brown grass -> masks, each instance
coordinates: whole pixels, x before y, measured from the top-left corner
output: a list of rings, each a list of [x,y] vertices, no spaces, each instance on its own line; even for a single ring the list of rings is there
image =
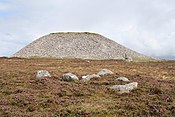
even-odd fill
[[[120,116],[158,116],[171,117],[175,116],[175,62],[173,61],[158,62],[130,63],[122,61],[113,60],[97,61],[93,61],[87,62],[87,60],[71,59],[37,59],[1,58],[0,61],[0,116],[48,116],[53,117],[58,116],[98,116],[102,117],[109,116],[107,117]],[[106,68],[111,70],[116,74],[108,76],[105,76],[101,78],[97,78],[85,83],[81,82],[67,82],[61,81],[61,75],[67,72],[72,72],[80,77],[82,75],[97,73],[101,69]],[[120,76],[124,76],[129,78],[133,82],[135,81],[139,83],[139,88],[128,94],[122,94],[120,95],[108,88],[112,85],[117,84],[114,79]],[[36,71],[42,69],[48,70],[52,75],[52,77],[39,80],[35,80]]]

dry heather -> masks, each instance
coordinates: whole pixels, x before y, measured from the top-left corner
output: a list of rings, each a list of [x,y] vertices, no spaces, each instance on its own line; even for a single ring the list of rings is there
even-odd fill
[[[106,116],[110,117],[119,116],[152,116],[171,117],[175,116],[175,71],[175,62],[173,61],[141,63],[130,63],[122,61],[112,60],[103,60],[103,61],[71,59],[21,59],[13,58],[9,59],[5,58],[0,58],[0,116],[37,116],[57,117],[62,116],[99,116],[101,117]],[[82,75],[96,73],[102,68],[106,68],[111,70],[116,74],[94,79],[86,83],[80,82],[67,82],[61,81],[61,75],[67,72],[72,72],[80,77]],[[122,94],[120,95],[108,88],[110,86],[115,84],[114,79],[120,76],[124,76],[129,78],[131,82],[135,81],[139,83],[138,89],[135,90],[128,94]],[[53,77],[40,80],[35,79],[36,71],[42,69],[48,70]]]
[[[52,33],[48,35],[42,37],[33,42],[12,56],[19,57],[46,57],[66,58],[73,58],[92,59],[122,59],[124,55],[127,55],[128,57],[145,59],[146,58],[150,58],[143,55],[133,51],[109,39],[105,37],[98,34],[85,32],[83,33],[76,33],[71,32],[67,33]]]

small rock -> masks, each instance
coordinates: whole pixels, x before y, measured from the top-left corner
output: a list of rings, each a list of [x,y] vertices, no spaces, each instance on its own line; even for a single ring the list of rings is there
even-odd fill
[[[63,74],[62,79],[65,81],[69,81],[67,82],[72,81],[76,81],[80,79],[75,75],[71,73],[65,73],[67,74]]]
[[[123,85],[115,85],[109,88],[116,90],[114,91],[116,91],[121,94],[124,93],[128,93],[132,90],[137,88],[138,84],[137,82],[132,82],[134,83],[131,83]]]
[[[125,60],[128,62],[132,62],[134,60],[130,57],[127,57],[129,58]]]
[[[36,78],[42,78],[51,77],[50,73],[46,70],[41,70],[37,71],[37,73]]]
[[[127,54],[124,54],[123,59],[128,62],[132,62],[133,60],[130,56],[129,58]]]
[[[96,74],[94,74],[90,75],[82,76],[82,81],[88,81],[93,78],[100,78],[100,76]]]
[[[101,76],[105,75],[109,75],[114,74],[113,72],[107,69],[103,69],[101,70],[96,74]]]
[[[81,82],[82,81],[84,81],[85,82],[90,80],[91,79],[87,76],[82,76]]]
[[[129,82],[129,79],[125,77],[120,77],[114,80],[116,81],[120,81],[125,82]]]

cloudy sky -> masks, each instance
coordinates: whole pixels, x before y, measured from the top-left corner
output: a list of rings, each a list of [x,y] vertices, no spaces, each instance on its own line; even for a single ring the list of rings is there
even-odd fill
[[[36,39],[51,32],[86,31],[99,33],[127,47],[144,54],[151,56],[163,58],[168,58],[175,59],[175,0],[0,0],[0,56],[9,56],[11,55],[31,42]]]

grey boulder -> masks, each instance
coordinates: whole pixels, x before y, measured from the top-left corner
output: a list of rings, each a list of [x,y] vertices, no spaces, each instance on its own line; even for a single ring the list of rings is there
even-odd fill
[[[125,77],[118,77],[120,78],[116,78],[115,81],[120,81],[125,82],[129,82],[129,79]]]
[[[42,78],[51,77],[50,73],[46,70],[38,70],[36,76],[36,78]]]
[[[69,73],[65,73],[67,74],[63,74],[62,79],[62,80],[70,82],[71,81],[78,81],[79,79],[75,74]]]
[[[84,81],[88,81],[93,78],[100,78],[100,76],[96,74],[94,74],[90,75],[82,76],[82,79],[80,80]]]
[[[101,76],[115,74],[113,72],[107,69],[103,69],[101,70],[96,74],[99,75]]]
[[[138,84],[137,82],[132,82],[134,83],[131,83],[123,85],[115,85],[111,87],[110,88],[116,91],[121,94],[124,93],[128,93],[132,90],[137,88]]]

